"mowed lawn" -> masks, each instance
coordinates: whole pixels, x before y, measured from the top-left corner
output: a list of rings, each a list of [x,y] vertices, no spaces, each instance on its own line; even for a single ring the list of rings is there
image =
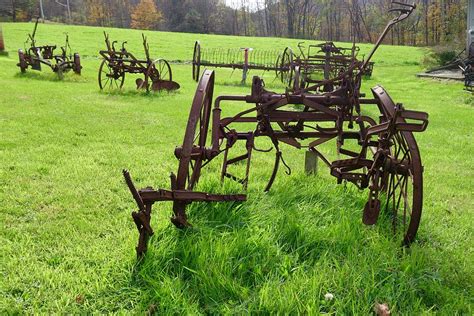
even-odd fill
[[[285,159],[294,172],[288,177],[281,168],[271,193],[262,193],[271,171],[275,154],[256,153],[253,161],[247,202],[242,204],[196,204],[189,208],[189,219],[194,225],[193,229],[178,232],[170,223],[171,203],[155,204],[152,225],[155,230],[146,256],[139,263],[134,252],[138,234],[129,213],[136,208],[120,174],[123,167],[129,169],[138,186],[169,187],[169,174],[178,170],[173,148],[181,143],[196,84],[191,78],[191,64],[181,63],[191,60],[194,41],[199,39],[203,47],[237,48],[250,46],[256,49],[295,47],[299,40],[153,32],[147,32],[152,56],[180,62],[172,65],[175,80],[182,85],[178,92],[147,95],[134,89],[134,78],[126,76],[123,92],[101,93],[97,85],[98,51],[104,48],[102,28],[40,24],[37,36],[38,44],[51,43],[63,46],[64,32],[68,32],[72,48],[82,55],[83,76],[68,74],[62,82],[46,67],[41,74],[30,70],[23,76],[16,66],[18,53],[34,24],[6,24],[2,25],[9,57],[0,58],[0,313],[96,313],[219,314],[224,313],[299,314],[370,314],[375,303],[387,303],[394,314],[472,314],[474,273],[473,238],[474,148],[473,144],[474,112],[472,96],[462,90],[462,83],[418,79],[414,75],[423,69],[421,62],[427,51],[419,48],[383,46],[375,57],[374,76],[363,84],[365,92],[377,84],[384,85],[396,102],[403,102],[406,108],[430,112],[430,124],[426,132],[416,135],[424,164],[424,209],[417,240],[410,249],[400,249],[398,240],[391,239],[390,227],[367,228],[362,223],[362,210],[369,192],[357,190],[353,185],[337,185],[323,164],[316,176],[304,175],[304,152],[283,146]],[[215,94],[250,94],[250,86],[239,86],[240,73],[217,69]],[[143,56],[140,31],[107,29],[113,40],[128,41],[128,48],[139,57]],[[214,163],[199,184],[201,190],[219,192],[219,163]],[[265,76],[268,89],[282,91],[283,87],[268,72]],[[224,104],[224,111],[242,110],[245,104]],[[331,302],[324,299],[326,292],[335,295]],[[362,45],[362,52],[367,54],[372,45]],[[266,141],[258,141],[259,148],[269,147]]]

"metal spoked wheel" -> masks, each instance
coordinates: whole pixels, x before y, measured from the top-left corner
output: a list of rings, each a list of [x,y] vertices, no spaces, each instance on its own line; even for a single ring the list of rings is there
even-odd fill
[[[169,64],[166,60],[162,59],[157,59],[159,60],[154,61],[155,66],[158,71],[159,76],[159,80],[170,81],[172,81],[172,72],[171,68]]]
[[[19,60],[19,62],[18,66],[19,66],[22,73],[25,73],[27,68],[27,64],[25,56],[25,54],[21,48],[18,52]]]
[[[139,86],[138,88],[145,88],[148,92],[150,87],[150,81],[151,83],[151,88],[153,91],[157,91],[167,87],[171,85],[172,79],[172,73],[171,68],[169,64],[166,60],[162,59],[157,59],[151,63],[147,70],[145,74],[145,79],[142,83],[142,87]]]
[[[279,60],[280,62],[279,66],[279,70],[277,71],[277,75],[278,75],[281,81],[281,82],[290,87],[291,87],[291,83],[294,75],[293,58],[293,51],[288,46],[284,51]]]
[[[379,190],[379,205],[382,216],[387,222],[391,222],[392,230],[396,239],[402,240],[403,246],[409,246],[415,239],[421,218],[422,208],[422,191],[423,185],[421,160],[417,144],[412,132],[401,131],[395,134],[391,141],[392,144],[388,154],[386,154],[380,167],[371,179],[371,186],[375,185]]]
[[[112,89],[117,88],[122,89],[124,81],[125,73],[121,71],[117,71],[111,67],[107,60],[104,59],[101,64],[99,68],[98,80],[100,89],[102,90],[107,89]]]
[[[176,180],[176,190],[193,190],[200,177],[202,165],[205,159],[206,145],[207,135],[209,130],[211,109],[213,96],[214,82],[214,71],[206,70],[203,74],[198,85],[192,104],[182,147],[176,149],[176,155],[179,160],[178,174]],[[185,209],[186,203],[174,201],[173,210],[175,215],[171,220],[179,229],[190,225],[186,218]]]
[[[199,79],[200,72],[201,52],[200,45],[199,41],[196,41],[195,43],[193,55],[192,75],[193,80],[194,80],[197,82]]]

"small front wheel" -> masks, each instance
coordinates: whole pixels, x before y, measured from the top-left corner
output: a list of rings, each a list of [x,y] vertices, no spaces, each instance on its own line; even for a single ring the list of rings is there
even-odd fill
[[[122,88],[124,81],[125,73],[118,69],[114,69],[106,59],[104,59],[101,64],[99,68],[98,80],[100,89],[102,90],[105,89]]]

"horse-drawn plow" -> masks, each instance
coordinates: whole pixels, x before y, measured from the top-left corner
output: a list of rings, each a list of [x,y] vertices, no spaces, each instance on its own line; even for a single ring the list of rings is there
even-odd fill
[[[124,82],[126,73],[133,74],[143,75],[145,78],[137,78],[136,83],[137,89],[144,89],[148,92],[150,89],[154,91],[166,90],[170,91],[179,89],[180,85],[172,80],[172,72],[170,64],[166,60],[161,58],[153,60],[150,56],[149,47],[146,37],[142,33],[143,44],[145,55],[145,59],[137,59],[134,54],[128,51],[125,46],[128,42],[123,42],[120,49],[115,48],[116,41],[110,42],[108,33],[104,33],[106,49],[99,52],[103,59],[99,68],[98,79],[99,86],[101,90],[108,89],[122,89]]]
[[[250,95],[223,95],[213,98],[215,76],[213,71],[206,70],[201,77],[192,104],[183,142],[174,152],[178,162],[177,174],[171,174],[171,189],[154,189],[150,187],[137,190],[128,171],[124,170],[123,175],[139,210],[131,214],[139,232],[139,241],[136,249],[139,257],[147,251],[147,242],[153,231],[150,225],[152,207],[155,203],[165,201],[173,202],[173,212],[172,223],[179,228],[190,227],[185,208],[194,202],[246,201],[246,193],[223,195],[194,191],[203,171],[216,157],[224,155],[220,178],[240,183],[245,191],[248,183],[253,151],[262,151],[255,147],[255,138],[265,137],[271,140],[275,157],[274,166],[265,191],[271,189],[281,164],[286,165],[282,152],[282,144],[309,151],[319,156],[339,183],[350,182],[362,189],[368,189],[368,198],[363,210],[362,221],[368,225],[375,225],[381,211],[391,216],[391,229],[404,245],[409,245],[415,238],[420,221],[423,201],[423,170],[419,150],[413,133],[424,131],[428,124],[428,113],[407,110],[400,104],[394,102],[385,89],[378,85],[372,89],[372,96],[367,97],[360,91],[362,78],[370,60],[391,27],[409,17],[416,6],[394,2],[399,6],[390,11],[399,13],[389,23],[366,60],[362,62],[352,57],[343,72],[331,73],[332,78],[310,81],[306,86],[281,93],[268,91],[262,79],[254,76]],[[344,157],[332,161],[319,150],[319,146],[330,141],[335,141],[337,155]],[[248,104],[248,109],[232,116],[223,116],[224,105],[233,102]],[[245,164],[245,173],[239,177],[230,171],[236,163]],[[246,153],[233,156],[231,150],[241,143],[246,149]],[[237,127],[254,123],[255,129],[242,131]],[[356,143],[359,150],[349,149],[345,146],[349,142]]]
[[[55,54],[54,52],[58,46],[52,45],[37,46],[35,38],[39,20],[39,18],[37,18],[32,35],[28,33],[28,38],[24,45],[30,43],[30,48],[20,49],[18,50],[19,62],[17,65],[23,74],[30,66],[33,70],[42,71],[42,65],[50,67],[54,73],[57,73],[58,77],[62,78],[64,73],[72,70],[77,74],[81,74],[82,67],[80,61],[80,57],[78,53],[71,54],[71,47],[69,43],[69,38],[67,34],[66,35],[65,45],[61,47],[61,54]]]

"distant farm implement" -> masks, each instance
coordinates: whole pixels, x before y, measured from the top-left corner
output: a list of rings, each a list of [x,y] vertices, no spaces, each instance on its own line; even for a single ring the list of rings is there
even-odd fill
[[[299,87],[308,86],[323,79],[328,80],[337,76],[341,73],[347,70],[352,63],[354,59],[357,59],[360,48],[354,45],[350,48],[337,47],[333,42],[327,42],[319,44],[311,44],[306,47],[303,41],[298,44],[299,55],[295,57],[292,50],[289,46],[284,50],[283,59],[288,60],[292,65],[292,69],[289,77],[290,81],[288,85],[293,86],[296,77],[294,73],[297,68],[299,69],[298,79],[300,80]],[[368,62],[365,69],[363,71],[363,75],[367,77],[371,77],[373,70],[374,62]]]
[[[474,92],[474,42],[472,43],[471,43],[467,54],[467,58],[463,60],[460,61],[460,66],[459,66],[462,70],[465,77],[464,81],[466,90],[471,91],[469,92]]]
[[[331,42],[308,46],[308,50],[306,52],[303,41],[298,44],[299,52],[297,56],[290,47],[285,48],[282,52],[275,50],[261,50],[249,48],[232,49],[218,48],[214,48],[202,49],[199,40],[195,44],[193,53],[192,70],[193,80],[198,81],[200,77],[201,67],[212,68],[228,68],[234,70],[238,69],[242,71],[242,84],[246,81],[248,74],[251,70],[266,72],[274,72],[276,77],[283,83],[292,89],[294,84],[296,68],[299,68],[300,74],[299,79],[303,82],[309,84],[316,78],[329,78],[344,70],[349,66],[351,59],[356,57],[359,51],[359,47],[349,48],[345,48],[337,47]],[[371,76],[372,74],[374,63],[370,62],[365,70],[365,76]]]
[[[77,74],[81,74],[81,70],[82,68],[79,54],[77,53],[72,54],[67,32],[66,34],[65,46],[60,47],[62,53],[58,54],[53,53],[57,47],[56,45],[50,45],[36,46],[36,35],[39,19],[37,18],[32,35],[28,33],[28,38],[24,45],[30,44],[30,48],[20,49],[18,50],[19,62],[17,65],[23,74],[30,66],[33,70],[42,71],[42,64],[54,70],[53,72],[57,73],[59,78],[62,78],[65,72],[72,70]]]
[[[363,76],[372,57],[393,25],[397,24],[410,16],[416,6],[393,1],[396,6],[389,11],[398,14],[390,21],[366,60],[357,60],[352,50],[351,57],[342,71],[327,72],[330,78],[314,79],[299,87],[300,65],[295,68],[295,87],[280,93],[267,90],[263,80],[257,76],[253,77],[250,95],[223,95],[213,98],[215,71],[205,70],[201,77],[191,107],[183,142],[174,152],[178,162],[177,174],[171,174],[171,189],[155,189],[148,187],[137,191],[129,171],[123,170],[125,181],[139,209],[131,214],[139,233],[139,241],[136,250],[139,257],[146,252],[148,238],[154,234],[150,224],[153,204],[164,201],[173,202],[173,216],[170,221],[178,228],[191,227],[186,212],[187,206],[194,202],[241,202],[247,199],[246,194],[216,194],[197,191],[198,182],[205,168],[219,156],[223,156],[220,178],[238,182],[246,192],[248,184],[252,157],[255,152],[275,152],[274,166],[265,189],[270,190],[278,173],[279,168],[282,164],[290,174],[290,168],[284,158],[281,148],[283,144],[299,149],[306,149],[309,154],[317,157],[326,164],[338,183],[347,182],[353,183],[360,189],[368,189],[368,198],[363,210],[362,220],[367,226],[376,224],[381,214],[395,236],[405,246],[414,241],[421,218],[423,199],[423,166],[414,133],[424,131],[428,124],[428,113],[406,110],[400,103],[395,103],[384,88],[377,86],[372,89],[372,96],[366,97],[360,90]],[[246,110],[223,117],[223,105],[228,103],[248,105]],[[331,161],[329,156],[323,154],[320,146],[331,141],[335,143],[336,159]],[[255,139],[265,137],[270,140],[272,147],[261,149],[256,146]],[[241,144],[240,149],[245,148],[245,152],[235,153],[237,144]],[[256,128],[241,130],[251,127],[252,123]]]
[[[110,42],[108,33],[104,32],[106,49],[99,52],[103,59],[99,68],[98,79],[99,86],[101,90],[108,89],[122,89],[126,73],[132,74],[143,75],[143,78],[136,78],[136,85],[137,89],[145,89],[147,92],[151,90],[156,91],[165,90],[170,91],[179,89],[180,85],[172,80],[172,72],[170,64],[164,58],[153,59],[150,57],[149,46],[147,42],[147,38],[142,33],[143,44],[145,55],[145,59],[137,59],[134,54],[128,51],[125,46],[128,42],[124,41],[118,50],[115,46],[117,41]]]
[[[280,54],[277,50],[261,50],[248,47],[244,48],[233,48],[229,49],[223,48],[211,48],[203,49],[199,41],[195,41],[192,64],[192,74],[193,80],[198,81],[200,77],[201,67],[210,68],[228,68],[234,70],[238,69],[242,71],[242,84],[246,81],[248,73],[253,70],[263,72],[272,71],[282,76],[282,73],[289,73],[291,64],[282,64],[279,62]]]
[[[418,77],[423,77],[443,79],[464,81],[465,90],[470,92],[474,92],[474,43],[471,43],[466,52],[466,49],[461,52],[454,58],[450,61],[443,65],[427,70],[426,72],[417,74]]]

